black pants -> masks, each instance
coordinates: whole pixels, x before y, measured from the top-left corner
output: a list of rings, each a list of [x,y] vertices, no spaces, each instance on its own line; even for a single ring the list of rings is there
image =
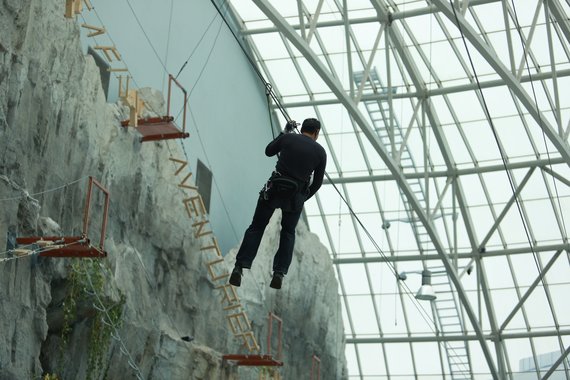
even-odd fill
[[[302,211],[302,204],[304,199],[300,201],[301,207],[288,207],[291,201],[278,199],[265,200],[260,196],[257,204],[252,223],[245,232],[244,238],[236,257],[236,265],[246,268],[251,268],[252,263],[255,258],[266,227],[276,208],[281,208],[282,212],[281,229],[279,247],[274,257],[273,266],[273,271],[286,274],[292,261],[293,252],[295,240],[295,230]],[[296,198],[303,195],[297,194]]]

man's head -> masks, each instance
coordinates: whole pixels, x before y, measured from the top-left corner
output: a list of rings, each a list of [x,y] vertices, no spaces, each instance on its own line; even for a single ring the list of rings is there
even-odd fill
[[[315,141],[318,136],[321,127],[321,123],[317,119],[313,118],[308,118],[303,121],[301,129],[301,133],[303,134],[307,134],[313,136],[314,136]]]

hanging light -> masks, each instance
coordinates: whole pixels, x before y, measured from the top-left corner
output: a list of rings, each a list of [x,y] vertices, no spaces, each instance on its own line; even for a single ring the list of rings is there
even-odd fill
[[[416,299],[421,300],[432,301],[436,299],[436,295],[431,284],[431,272],[428,270],[422,270],[422,285],[418,291],[415,297]]]

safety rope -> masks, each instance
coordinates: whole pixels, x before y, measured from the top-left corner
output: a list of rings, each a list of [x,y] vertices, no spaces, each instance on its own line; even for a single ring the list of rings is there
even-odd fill
[[[216,8],[240,47],[252,67],[267,90],[269,88],[270,95],[281,113],[287,121],[291,121],[291,119],[284,107],[277,97],[270,83],[266,81],[261,72],[242,44],[238,37],[221,11],[216,4],[215,0],[211,0],[212,3]],[[397,277],[397,272],[394,267],[390,262],[387,257],[378,244],[344,197],[327,172],[325,170],[325,175],[343,201],[347,206],[351,214],[359,224],[378,252],[385,260],[385,262],[391,270],[393,274]],[[427,312],[419,302],[413,295],[413,293],[406,283],[403,283],[402,285],[411,301],[418,309],[422,317],[427,323],[435,333],[434,322]]]
[[[129,1],[127,0],[127,2],[138,24],[159,61],[166,71],[166,66],[162,61],[138,17]],[[220,196],[224,209],[233,232],[236,239],[238,239],[238,235],[234,224],[231,220],[230,215],[217,182],[214,177],[213,182]],[[217,16],[217,14],[211,21],[196,45],[193,49],[185,63],[183,64],[176,77],[178,77],[201,43]],[[214,49],[210,49],[210,50],[206,60],[200,71],[199,75],[196,82],[200,80]],[[197,128],[198,137],[206,158],[208,165],[211,166],[203,141]],[[192,119],[196,127],[198,126],[192,111],[188,105],[187,106]],[[219,28],[214,41],[214,46],[215,46],[221,31],[221,27],[222,23],[220,23],[220,28]],[[223,21],[227,23],[219,7],[214,3],[215,8],[222,17]],[[189,160],[183,143],[180,142],[187,160]],[[190,96],[196,87],[194,84],[189,92],[188,96]],[[182,107],[175,119],[178,119],[183,109]],[[95,12],[100,22],[104,25],[97,12]],[[272,94],[273,99],[278,103],[279,103],[278,99]],[[227,0],[222,5],[222,9],[228,2]],[[139,87],[134,78],[133,81],[137,87]],[[230,27],[233,36],[237,38],[233,31]],[[110,40],[114,43],[110,35],[109,36]],[[265,81],[264,81],[266,85],[270,85]],[[262,74],[257,71],[258,75]]]
[[[9,262],[9,261],[13,261],[24,258],[32,256],[34,256],[40,251],[36,250],[33,250],[26,254],[19,256],[15,256],[4,258],[0,258],[0,263]],[[6,252],[9,254],[10,254],[11,251],[10,250]]]
[[[526,219],[524,217],[521,204],[516,193],[514,182],[512,175],[507,166],[507,161],[506,154],[503,149],[499,140],[498,134],[494,125],[479,79],[464,33],[455,8],[453,5],[453,0],[450,0],[450,5],[453,11],[456,23],[460,33],[474,76],[477,85],[477,89],[482,101],[485,114],[489,123],[492,133],[498,148],[509,183],[521,222],[523,226],[529,249],[532,253],[535,265],[540,275],[541,272],[540,265],[538,261],[537,254],[532,243],[529,230]],[[544,289],[549,307],[553,316],[554,307],[550,298],[544,282],[544,276],[539,276]],[[517,29],[520,33],[520,27],[517,20]],[[539,120],[542,120],[539,111]],[[538,103],[536,104],[538,112]],[[542,121],[540,121],[540,125],[542,125]]]
[[[373,245],[376,250],[384,259],[385,263],[397,279],[398,275],[396,268],[389,260],[385,253],[369,231],[344,197],[341,192],[333,181],[329,174],[325,170],[325,175],[329,182],[333,187],[347,207],[350,213],[355,219],[364,232],[367,237]],[[434,333],[436,332],[433,326],[435,322],[428,313],[414,296],[412,291],[405,282],[401,282],[401,285],[405,288],[405,292],[409,297],[413,304],[417,307],[420,312],[420,314],[430,327]]]
[[[268,82],[265,86],[265,91],[267,100],[268,112],[268,117],[270,122],[270,126],[273,139],[275,139],[275,131],[273,123],[273,118],[271,112],[271,89],[272,85]]]
[[[109,38],[113,46],[117,46],[108,29],[102,19],[98,13],[96,8],[94,6],[92,9],[95,15],[99,22],[103,27],[105,31],[105,35]],[[128,75],[132,80],[136,88],[141,88],[132,72],[129,68],[128,64],[123,55],[121,59],[124,64],[127,70]],[[154,109],[153,109],[151,104],[144,103],[148,108],[157,115],[161,115],[163,112],[158,112]],[[82,13],[80,13],[80,17],[81,17],[84,23],[88,23]],[[93,36],[93,38],[99,45],[97,37]],[[119,75],[115,74],[115,78],[119,80]]]
[[[86,176],[82,177],[78,179],[57,187],[53,188],[40,192],[29,194],[22,189],[17,185],[11,182],[8,178],[0,174],[0,178],[8,182],[13,186],[18,186],[17,190],[18,190],[24,193],[22,195],[8,198],[0,199],[0,202],[18,200],[24,197],[29,197],[41,195],[63,189],[69,186],[79,182],[89,177]]]
[[[210,0],[211,2],[218,12],[234,38],[237,41],[238,45],[247,59],[257,75],[265,87],[268,88],[268,83],[271,90],[270,94],[273,100],[284,117],[287,121],[291,121],[291,119],[284,107],[282,105],[270,84],[264,77],[252,58],[245,48],[232,27],[230,25],[223,13],[216,3],[216,0]]]
[[[516,28],[520,39],[527,72],[530,81],[535,107],[539,120],[539,126],[541,130],[545,149],[547,154],[547,159],[550,170],[553,171],[552,161],[546,138],[546,134],[544,130],[543,121],[539,106],[534,83],[530,69],[530,65],[528,61],[528,56],[526,53],[524,40],[514,1],[510,0],[512,5],[515,18]],[[543,288],[555,325],[559,326],[559,322],[556,317],[552,299],[546,287],[545,279],[542,275],[540,264],[537,257],[537,253],[533,251],[533,256]],[[556,179],[554,177],[552,181],[555,191],[558,208],[561,219],[564,237],[564,241],[568,240],[566,225],[564,216],[564,212],[562,208]],[[561,352],[565,351],[564,342],[559,334],[558,341]],[[549,20],[546,20],[547,24],[547,30],[549,38],[551,38]],[[549,6],[547,2],[544,2],[546,16],[548,17],[547,7]],[[529,245],[532,251],[532,244],[529,236],[527,236]],[[568,364],[565,359],[564,364],[565,370],[568,371]],[[567,249],[567,256],[570,262],[570,253]],[[524,217],[520,213],[521,218]],[[562,121],[558,120],[559,124]]]
[[[130,2],[130,0],[126,0],[126,2],[130,9],[135,19],[147,41],[154,53],[159,62],[163,68],[164,69],[164,73],[167,74],[168,70],[165,64],[155,48],[142,24],[135,11]]]
[[[228,218],[228,221],[237,241],[239,238],[234,223],[233,223],[221,192],[216,180],[213,177],[214,184],[219,194],[222,205]],[[187,162],[189,162],[189,157],[182,141],[180,141],[180,144]],[[199,139],[205,154],[207,163],[211,168],[209,161],[205,148],[202,141],[199,136]],[[170,154],[173,158],[173,153],[171,147],[170,149],[169,141],[165,141]],[[257,288],[261,295],[263,293],[262,290],[257,282],[255,282]],[[172,163],[175,169],[177,168],[175,163],[173,161]],[[193,117],[192,112],[191,115]]]
[[[18,260],[21,259],[36,255],[43,252],[52,250],[54,249],[48,246],[44,248],[42,247],[35,248],[24,254],[4,258],[0,258],[0,263]],[[85,242],[85,240],[80,240],[65,244],[58,244],[58,248],[63,248],[78,244]],[[13,255],[15,250],[8,250],[0,254],[5,255]],[[35,242],[27,245],[23,245],[21,248],[25,247],[29,247],[35,245]],[[53,242],[57,244],[59,242]]]
[[[548,163],[550,170],[553,171],[552,166],[552,160],[546,139],[546,135],[543,128],[543,123],[542,115],[539,108],[536,91],[528,59],[527,53],[523,54],[525,61],[525,65],[532,91],[535,108],[539,118],[539,125],[542,132],[543,140],[547,155]],[[561,206],[560,197],[556,180],[553,179],[553,185],[554,187],[563,228],[564,238],[566,241],[568,237],[564,215],[565,214]],[[523,50],[524,51],[525,44],[514,1],[510,0],[512,5],[515,18],[516,27]],[[545,8],[549,5],[545,2]]]
[[[385,263],[394,275],[394,278],[398,279],[398,274],[394,265],[389,261],[387,256],[358,216],[344,197],[341,192],[333,181],[329,174],[325,170],[325,176],[338,194],[340,198],[345,204],[351,214],[360,226],[377,251],[384,259]],[[418,311],[421,317],[430,329],[432,333],[437,334],[437,331],[435,327],[435,322],[429,313],[414,295],[414,294],[407,284],[400,280],[400,284],[404,291],[404,294],[409,298],[411,302]],[[455,353],[456,353],[453,347],[448,346],[447,349]],[[445,346],[449,344],[444,342],[440,342],[441,345]],[[279,103],[278,107],[282,107]],[[298,129],[296,132],[299,133]]]
[[[202,67],[197,78],[188,95],[189,98],[195,89],[205,70],[216,45],[221,31],[222,21],[221,23],[212,46]],[[215,14],[195,46],[177,74],[175,78],[179,76],[186,66],[188,62],[202,42],[208,31],[213,24],[218,15],[219,14]],[[232,230],[236,239],[238,239],[238,235],[234,225],[231,220],[229,212],[215,177],[214,176],[213,181],[215,186],[220,196],[221,201]],[[207,164],[211,169],[211,164],[209,158],[199,131],[198,124],[191,109],[187,103],[187,110],[188,110],[196,128],[197,134],[205,156]],[[191,161],[190,160],[182,140],[180,140],[180,144],[187,162]],[[175,118],[175,122],[179,118],[184,109],[184,105],[180,110]],[[172,151],[167,140],[166,144],[171,156],[172,156]],[[229,2],[226,0],[222,6],[222,7]],[[141,24],[138,25],[143,28]]]
[[[8,249],[5,251],[0,252],[0,256],[8,256],[12,257],[13,253],[14,255],[14,250],[12,249]],[[34,243],[30,243],[32,244],[20,245],[19,244],[19,248],[24,249],[28,249],[28,247],[30,247],[34,245]]]
[[[204,72],[213,53],[219,37],[222,27],[223,23],[221,22],[217,33],[214,39],[212,46],[209,50],[209,52],[204,63],[203,64],[197,77],[187,96],[189,99],[193,93]],[[175,123],[177,121],[184,110],[184,105],[183,105],[174,119]],[[197,124],[192,114],[192,111],[189,106],[189,102],[187,102],[186,105],[188,111],[190,112],[195,125]],[[188,61],[186,61],[180,70],[176,77],[180,74],[186,65]],[[214,21],[216,17],[212,18],[212,22]]]
[[[254,70],[268,92],[269,97],[273,100],[281,113],[287,121],[291,121],[291,118],[275,93],[270,83],[266,81],[261,72],[242,44],[232,28],[224,16],[221,10],[213,0],[210,0],[222,18],[223,21],[227,26]],[[396,270],[387,259],[387,257],[358,217],[340,191],[332,181],[329,175],[325,172],[328,179],[345,204],[347,205],[350,212],[358,222],[379,253],[386,259],[385,261],[396,276],[397,276]],[[434,333],[435,331],[433,328],[434,322],[420,303],[416,300],[407,284],[403,283],[402,285],[407,295],[415,306],[420,312],[421,317],[425,320]],[[139,26],[143,31],[154,52],[164,68],[166,68],[156,51],[132,7],[133,14],[137,20]],[[187,60],[189,60],[209,29],[215,19],[213,18],[208,27]],[[207,161],[209,162],[204,145],[199,133],[198,132],[199,139],[206,156]],[[237,233],[231,219],[228,219],[232,228],[237,239]],[[196,126],[197,124],[191,109],[190,114]],[[187,61],[186,61],[177,75],[185,68]],[[182,146],[187,159],[188,157],[182,142],[180,142]],[[224,208],[229,218],[229,213],[224,202]],[[214,183],[219,193],[219,188],[214,178]],[[271,116],[270,121],[272,128],[272,134],[274,135]],[[139,87],[135,79],[131,76],[136,86]],[[103,23],[99,15],[95,12],[101,23]],[[201,70],[202,73],[206,65]],[[112,41],[110,34],[109,37]]]
[[[254,70],[264,85],[266,89],[268,97],[272,99],[281,113],[288,122],[292,120],[278,98],[269,82],[267,82],[253,60],[247,52],[232,28],[224,16],[221,10],[213,0],[210,0],[226,24],[235,39]],[[348,208],[350,212],[357,221],[380,254],[386,259],[388,258],[358,217],[340,191],[332,181],[329,175],[325,171],[325,175]],[[434,332],[433,326],[434,322],[426,311],[413,296],[411,289],[404,283],[403,285],[409,298],[420,312],[420,314]],[[136,14],[128,0],[130,8],[152,49],[166,71],[166,67],[160,58]],[[188,59],[183,65],[176,76],[178,77],[204,37],[207,31],[213,23],[214,19],[213,18],[208,27],[196,46],[191,53]],[[390,262],[386,260],[386,262],[396,277],[397,275],[396,270]],[[274,134],[272,118],[269,111],[270,122],[273,136]],[[202,139],[198,133],[204,152],[206,152]],[[204,65],[201,71],[198,79],[200,79],[206,65]],[[229,218],[232,228],[237,237],[233,224]],[[191,111],[191,116],[195,124],[197,124],[193,115]],[[224,203],[225,212],[229,215],[227,208]],[[187,156],[184,147],[181,141],[185,156]],[[148,281],[148,274],[144,268]],[[208,60],[211,54],[211,50],[207,59]],[[219,36],[220,28],[216,37]],[[138,86],[133,78],[134,83]],[[217,187],[216,181],[214,181],[216,186]]]
[[[38,201],[32,197],[49,193],[57,191],[63,189],[65,194],[69,186],[73,185],[89,177],[86,176],[80,178],[62,185],[39,192],[30,194],[25,191],[25,190],[3,175],[0,175],[0,180],[2,180],[6,183],[22,193],[20,196],[13,197],[1,199],[0,198],[0,202],[5,201],[10,201],[19,200],[23,198],[27,198],[36,201]],[[7,251],[0,252],[0,256],[5,256],[13,254],[13,250],[5,250]],[[10,260],[4,260],[8,261],[22,257],[21,255],[17,257],[11,257]],[[30,244],[19,247],[22,248],[26,248],[34,244]]]
[[[194,84],[191,88],[188,94],[188,99],[191,96],[202,76],[214,51],[214,48],[216,45],[222,29],[222,22],[220,22],[220,25],[214,40],[212,47],[209,51],[205,61],[200,71],[198,76],[194,82]]]
[[[189,61],[192,57],[202,42],[210,28],[219,14],[217,13],[216,13],[209,23],[207,27],[196,44],[193,48],[188,57],[183,64],[175,77],[177,79],[178,77],[185,68]],[[226,1],[222,4],[222,9],[228,2],[228,0],[224,0]]]
[[[212,180],[217,191],[220,197],[221,202],[231,227],[235,238],[238,240],[239,236],[235,227],[233,223],[227,206],[222,194],[223,194],[215,177],[213,175]],[[192,120],[196,128],[196,132],[198,136],[198,139],[202,148],[206,162],[209,168],[213,171],[209,156],[206,149],[203,141],[200,134],[197,121],[196,120],[194,114],[190,108],[188,107],[189,112]],[[182,140],[179,140],[180,144],[182,148],[187,161],[189,162],[189,158],[186,149]]]
[[[168,67],[168,61],[170,44],[170,40],[172,25],[174,5],[174,0],[171,0],[168,27],[165,56],[164,63],[165,61],[165,66]],[[163,75],[162,84],[162,93],[164,93],[165,87],[166,75]]]
[[[128,364],[135,372],[138,380],[144,379],[141,370],[130,353],[125,343],[118,332],[118,327],[113,323],[108,310],[104,305],[92,282],[89,272],[84,267],[84,271],[93,292],[97,300],[98,305],[93,304],[96,309],[104,313],[103,323],[113,328],[114,332],[112,336],[120,345],[120,351],[128,357]],[[19,199],[25,196],[35,196],[62,189],[67,189],[67,187],[88,177],[81,178],[58,187],[41,192],[3,199],[0,199],[0,201],[10,201]],[[129,1],[126,0],[135,18],[152,49],[166,72],[166,65],[161,59],[149,38],[133,8]],[[0,259],[0,263],[16,260],[36,255],[46,249],[39,248],[31,251],[24,255],[4,258]],[[140,257],[137,255],[147,281],[156,294],[158,290],[154,285],[146,268]],[[168,313],[165,314],[171,325],[181,338],[184,336],[180,332]],[[136,86],[140,87],[128,67],[124,59],[123,61],[127,67],[128,72]],[[93,7],[94,12],[101,25],[105,25],[95,8]],[[81,241],[64,244],[65,247],[80,243]],[[108,31],[106,34],[114,45],[116,45]],[[164,310],[167,310],[161,299],[157,297]],[[2,254],[10,254],[12,250],[1,253]],[[86,24],[85,17],[81,13],[81,17]],[[191,354],[190,348],[185,345],[189,353]],[[161,113],[152,110],[158,115]],[[34,245],[32,244],[23,247]]]
[[[117,46],[108,29],[100,16],[94,6],[92,9],[96,17],[105,30],[105,34],[109,39],[113,45],[113,46]],[[125,65],[130,78],[131,78],[136,88],[141,88],[135,77],[129,67],[124,57],[121,57],[121,59]],[[145,106],[152,112],[156,115],[163,115],[163,112],[160,111],[153,108],[152,104],[145,102]],[[83,19],[84,23],[87,23],[82,13],[80,13],[80,17]],[[93,36],[93,38],[99,45],[97,37]],[[114,76],[118,79],[120,77],[117,75]]]

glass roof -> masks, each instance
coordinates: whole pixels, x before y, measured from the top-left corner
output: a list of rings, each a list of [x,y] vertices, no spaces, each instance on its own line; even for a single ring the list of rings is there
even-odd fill
[[[570,148],[567,141],[570,130],[570,5],[560,0],[522,2],[489,0],[454,1],[332,0],[230,0],[230,8],[263,76],[271,83],[287,113],[296,120],[317,116],[324,124],[319,141],[329,155],[328,179],[317,195],[304,206],[309,226],[329,249],[335,263],[343,309],[349,377],[357,379],[517,379],[524,370],[530,378],[570,379],[568,359],[570,348],[570,262],[567,227],[570,208]],[[424,278],[427,269],[437,298],[430,302],[414,298]],[[275,114],[283,125],[285,121],[274,104]]]

